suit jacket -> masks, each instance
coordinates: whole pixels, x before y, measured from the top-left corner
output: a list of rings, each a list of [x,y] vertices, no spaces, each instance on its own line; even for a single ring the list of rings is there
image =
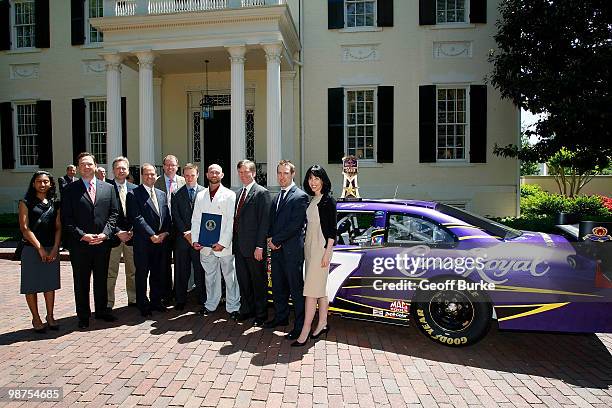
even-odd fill
[[[132,227],[127,215],[123,210],[119,194],[119,189],[114,179],[108,182],[113,186],[117,199],[118,205],[118,216],[116,226],[117,228],[117,232],[122,231],[130,231]],[[111,239],[111,244],[114,248],[119,245],[121,241],[114,233]],[[138,186],[126,180],[126,188],[128,193]],[[127,245],[132,245],[132,240],[126,242]],[[126,211],[127,213],[127,193],[126,195]]]
[[[277,210],[276,205],[278,198],[278,194],[275,198],[270,209],[270,222],[269,235],[272,239],[272,243],[277,246],[281,246],[288,253],[299,255],[303,256],[304,240],[304,231],[306,220],[306,212],[309,202],[309,196],[295,185],[289,189]]]
[[[256,183],[251,188],[248,193],[240,213],[237,228],[238,241],[234,251],[239,251],[244,257],[252,257],[256,246],[265,250],[269,224],[269,219],[271,200],[270,194],[268,190]],[[235,208],[238,205],[242,188],[235,193]]]
[[[116,233],[116,225],[118,214],[118,200],[111,185],[100,180],[96,180],[96,192],[95,201],[93,204],[83,181],[79,181],[71,183],[65,188],[62,200],[61,208],[63,220],[68,236],[67,242],[71,249],[89,245],[80,239],[86,234],[96,234],[103,233],[109,238]]]
[[[167,205],[166,194],[160,190],[154,189],[156,195],[160,213],[156,210],[150,195],[147,189],[144,185],[140,185],[127,194],[127,206],[128,218],[133,227],[134,233],[134,246],[142,245],[153,244],[150,240],[151,236],[165,232],[170,232],[171,225],[169,209]]]
[[[219,257],[232,255],[232,247],[234,211],[236,196],[234,192],[222,185],[221,184],[212,201],[210,199],[210,190],[207,188],[197,195],[195,203],[191,222],[192,228],[192,241],[198,241],[201,224],[201,217],[203,213],[216,214],[222,215],[220,235],[218,243],[225,248],[221,251],[212,251],[212,248],[205,247],[201,250],[204,255],[210,255],[210,252]]]
[[[66,175],[58,179],[58,182],[60,195],[62,194],[67,185],[71,184],[73,181]],[[75,177],[75,181],[77,180],[79,180]]]
[[[191,232],[191,223],[194,206],[196,198],[194,197],[193,203],[189,197],[188,186],[185,185],[173,193],[171,211],[174,231],[177,238],[176,243],[176,247],[185,249],[190,247],[189,242],[184,237],[184,232]],[[198,193],[206,189],[200,185],[195,185],[195,196],[197,197]]]
[[[156,181],[154,187],[162,191],[167,194],[168,192],[164,174],[162,172],[162,174]],[[176,174],[177,189],[176,191],[186,184],[184,177],[177,175]]]

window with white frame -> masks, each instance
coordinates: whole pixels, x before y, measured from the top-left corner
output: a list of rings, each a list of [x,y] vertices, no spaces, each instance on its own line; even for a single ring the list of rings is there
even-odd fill
[[[345,0],[345,17],[346,27],[372,27],[376,26],[376,0]]]
[[[16,141],[15,145],[16,149],[17,167],[38,166],[38,134],[36,116],[36,103],[17,103],[15,106],[15,127],[16,131],[15,133]]]
[[[347,115],[345,125],[347,151],[348,155],[355,155],[358,159],[372,160],[376,159],[375,145],[376,123],[375,107],[376,105],[376,94],[375,89],[346,89],[346,104],[345,111]]]
[[[96,158],[98,163],[103,164],[108,164],[107,159],[107,133],[106,110],[107,107],[106,100],[99,99],[97,100],[89,100],[87,104],[88,112],[87,117],[88,121],[87,128],[87,139],[89,150]]]
[[[13,43],[15,48],[30,48],[35,47],[35,4],[34,0],[14,0],[13,27],[13,33],[14,39]]]
[[[437,160],[465,160],[466,156],[465,150],[467,134],[467,88],[463,87],[438,87],[437,92]]]
[[[88,33],[88,43],[98,43],[103,41],[103,33],[95,28],[90,24],[90,19],[104,16],[103,15],[104,1],[102,0],[87,0],[87,14],[88,18],[86,22],[86,29]]]
[[[466,16],[467,0],[436,0],[436,21],[438,24],[449,23],[461,23],[466,22]]]

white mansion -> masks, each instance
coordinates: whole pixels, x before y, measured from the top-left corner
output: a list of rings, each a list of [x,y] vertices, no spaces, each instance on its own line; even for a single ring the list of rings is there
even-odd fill
[[[225,185],[239,186],[235,165],[242,158],[254,159],[261,171],[268,171],[267,186],[277,188],[274,165],[281,159],[291,159],[298,167],[297,184],[308,166],[318,163],[328,170],[338,196],[341,188],[341,158],[348,153],[360,157],[359,188],[364,197],[430,199],[455,204],[485,215],[514,215],[518,212],[519,163],[492,155],[493,146],[519,142],[520,110],[485,82],[492,66],[486,61],[494,42],[498,0],[0,0],[0,131],[1,137],[0,212],[14,212],[34,169],[43,168],[60,177],[79,151],[90,150],[105,167],[118,155],[126,154],[134,165],[148,161],[160,165],[163,155],[174,153],[182,164],[195,161],[202,168],[215,161],[225,167]]]

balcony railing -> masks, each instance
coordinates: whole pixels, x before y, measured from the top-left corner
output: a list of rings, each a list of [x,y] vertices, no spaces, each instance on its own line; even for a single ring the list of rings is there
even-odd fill
[[[217,10],[231,8],[252,7],[284,4],[286,0],[105,0],[105,16],[118,16],[151,15],[212,10]]]

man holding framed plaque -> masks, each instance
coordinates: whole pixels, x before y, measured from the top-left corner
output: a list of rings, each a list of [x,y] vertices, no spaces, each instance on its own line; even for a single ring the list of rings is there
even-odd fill
[[[206,301],[199,314],[206,315],[216,310],[221,298],[221,275],[222,273],[226,284],[226,309],[232,318],[236,319],[239,315],[240,303],[240,292],[233,263],[232,244],[235,198],[235,193],[221,184],[224,175],[220,166],[214,163],[208,167],[206,175],[210,186],[198,194],[195,201],[191,223],[191,237],[193,249],[200,251],[200,260],[205,272]]]

